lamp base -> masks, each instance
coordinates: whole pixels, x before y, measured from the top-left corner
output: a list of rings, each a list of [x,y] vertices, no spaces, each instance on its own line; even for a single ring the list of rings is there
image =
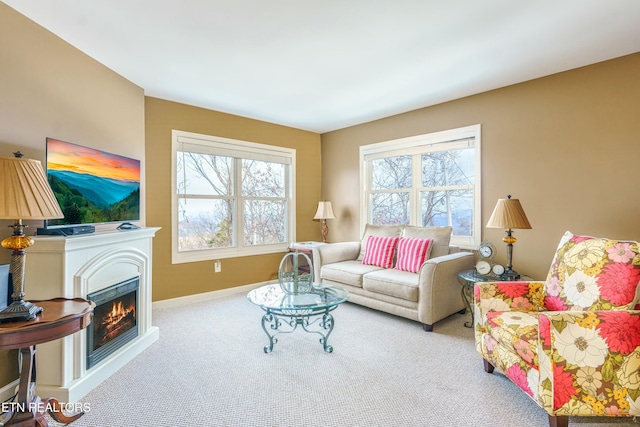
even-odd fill
[[[8,306],[0,312],[0,323],[4,322],[19,321],[27,320],[35,318],[36,315],[40,313],[43,309],[30,302],[22,301],[14,301]]]
[[[509,268],[510,269],[506,269],[504,273],[500,276],[502,280],[512,281],[516,281],[520,279],[520,274],[513,270]]]
[[[327,221],[326,219],[322,219],[322,230],[321,228],[322,234],[323,243],[327,243],[328,231],[328,226]]]

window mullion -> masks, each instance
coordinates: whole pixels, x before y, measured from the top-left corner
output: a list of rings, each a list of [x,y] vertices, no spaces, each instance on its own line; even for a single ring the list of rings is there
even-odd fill
[[[285,220],[285,241],[289,242],[293,242],[293,239],[291,239],[290,226],[293,219],[291,212],[291,207],[290,200],[292,200],[292,196],[293,188],[291,178],[291,168],[287,167],[289,168],[285,168],[285,187],[287,192],[285,194],[285,201],[286,207],[285,212],[287,212]]]
[[[421,201],[419,191],[419,189],[422,185],[422,175],[421,154],[414,154],[412,157],[412,188],[410,194],[410,225],[418,226],[422,226],[421,215]]]
[[[230,200],[234,198],[230,196],[209,195],[195,194],[194,194],[179,194],[176,196],[180,199],[192,199],[213,200]]]
[[[372,219],[371,210],[372,210],[371,203],[371,199],[373,183],[372,182],[373,177],[372,172],[372,165],[371,161],[367,161],[364,163],[365,171],[365,176],[366,176],[364,188],[364,194],[363,207],[366,217],[366,223],[371,223]]]
[[[236,157],[234,160],[234,186],[233,184],[235,199],[234,208],[235,220],[232,221],[233,223],[235,242],[235,246],[240,250],[244,247],[244,213],[243,209],[244,201],[244,197],[242,191],[242,159]]]

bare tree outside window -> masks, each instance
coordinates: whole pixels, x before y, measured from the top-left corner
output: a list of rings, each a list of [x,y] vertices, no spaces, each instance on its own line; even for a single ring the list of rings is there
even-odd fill
[[[369,204],[371,215],[371,223],[375,225],[395,225],[408,224],[410,219],[410,192],[412,185],[412,159],[409,155],[383,158],[371,161],[371,188]]]
[[[286,231],[285,214],[287,209],[285,197],[286,193],[285,182],[285,165],[277,163],[243,159],[242,164],[242,195],[244,199],[243,205],[244,225],[243,233],[245,245],[261,245],[286,242]]]
[[[395,225],[410,224],[411,210],[419,208],[419,221],[421,226],[453,226],[453,235],[466,236],[473,236],[474,178],[474,148],[467,148],[444,151],[431,150],[423,154],[387,157],[370,161],[370,183],[369,198],[370,222],[375,225]],[[412,179],[415,167],[419,167],[420,183],[414,184]],[[412,193],[419,195],[412,200]]]
[[[360,218],[362,230],[365,224],[384,225],[407,225],[425,227],[452,226],[451,244],[466,249],[476,249],[480,243],[482,234],[481,221],[481,124],[468,126],[374,143],[360,146],[361,205]]]
[[[180,151],[177,157],[177,184],[179,215],[179,238],[178,247],[180,251],[187,251],[217,248],[225,248],[235,246],[234,231],[236,227],[241,227],[244,245],[261,245],[286,242],[286,216],[287,208],[284,164],[248,159],[238,159],[226,156]],[[241,195],[235,188],[235,172],[238,167],[241,171]],[[238,224],[236,208],[238,199],[241,198],[242,224]]]
[[[172,133],[172,157],[171,174],[174,187],[172,193],[171,259],[173,263],[196,262],[246,256],[280,253],[287,250],[289,243],[296,238],[295,222],[296,208],[295,198],[296,164],[296,149],[281,146],[188,132],[174,129]]]
[[[474,168],[474,148],[426,153],[421,155],[421,171],[423,188],[421,190],[421,222],[423,226],[438,226],[451,225],[453,229],[453,234],[461,236],[471,236],[473,231],[473,204]]]
[[[233,246],[234,196],[234,159],[230,157],[182,151],[177,154],[177,184],[179,216],[178,226],[179,240],[179,251],[228,247]]]

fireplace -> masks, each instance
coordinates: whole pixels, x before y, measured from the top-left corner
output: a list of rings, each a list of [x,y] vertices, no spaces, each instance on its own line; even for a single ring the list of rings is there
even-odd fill
[[[86,368],[90,369],[111,354],[138,336],[138,321],[137,317],[138,307],[138,297],[139,279],[135,277],[120,283],[115,284],[99,291],[88,294],[87,299],[96,303],[92,324],[87,330]]]
[[[37,394],[56,398],[62,402],[76,402],[156,341],[159,336],[159,328],[152,325],[152,239],[159,228],[143,228],[135,230],[105,230],[90,234],[71,236],[35,236],[36,243],[27,249],[29,261],[26,265],[26,276],[30,278],[28,294],[30,298],[43,300],[57,297],[90,299],[98,297],[124,297],[133,291],[136,310],[128,315],[135,315],[135,327],[129,328],[111,342],[100,344],[101,339],[88,344],[89,335],[93,333],[93,324],[82,331],[62,339],[38,345],[37,371],[38,375]],[[94,312],[94,324],[108,312],[113,312],[113,304],[108,304],[102,314]],[[14,385],[5,391],[0,388],[0,402],[13,394]],[[95,348],[98,353],[89,360],[87,355]],[[121,287],[112,288],[114,284],[127,284]],[[130,304],[122,300],[123,309]],[[102,293],[106,288],[110,291]]]

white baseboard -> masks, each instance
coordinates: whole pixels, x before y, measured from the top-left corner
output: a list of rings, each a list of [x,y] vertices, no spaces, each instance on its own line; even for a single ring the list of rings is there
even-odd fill
[[[165,300],[155,301],[151,304],[153,308],[164,308],[178,306],[203,300],[223,297],[240,293],[247,293],[252,290],[261,286],[269,284],[277,283],[277,281],[268,281],[220,290],[174,298]]]

